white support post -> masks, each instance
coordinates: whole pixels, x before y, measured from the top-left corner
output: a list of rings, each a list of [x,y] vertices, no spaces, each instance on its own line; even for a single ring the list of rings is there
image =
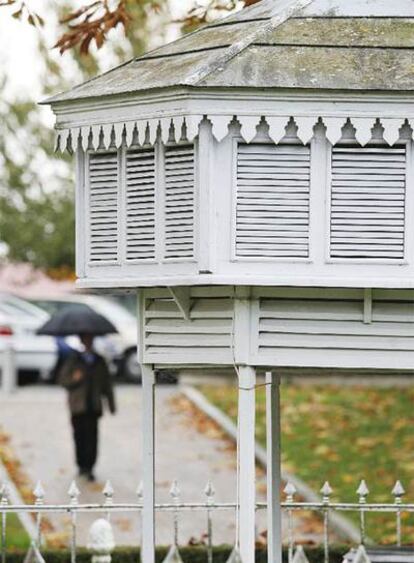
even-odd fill
[[[256,491],[255,454],[255,388],[256,376],[255,369],[250,366],[240,366],[238,370],[239,374],[239,408],[238,412],[239,422],[239,443],[238,447],[239,455],[239,498],[240,506],[239,511],[238,534],[242,563],[255,563],[255,525]]]
[[[282,521],[280,492],[281,482],[281,465],[280,442],[281,438],[280,425],[280,377],[268,372],[266,375],[266,428],[267,450],[267,510],[268,532],[267,539],[268,563],[282,563]]]
[[[15,392],[17,388],[17,371],[15,353],[13,346],[11,341],[6,341],[4,347],[1,352],[2,361],[1,365],[2,387],[2,391],[6,394],[11,394]]]
[[[143,448],[142,455],[143,506],[142,515],[142,532],[141,559],[142,563],[155,563],[155,446],[154,401],[155,379],[155,373],[152,366],[146,364],[142,364],[142,444]]]

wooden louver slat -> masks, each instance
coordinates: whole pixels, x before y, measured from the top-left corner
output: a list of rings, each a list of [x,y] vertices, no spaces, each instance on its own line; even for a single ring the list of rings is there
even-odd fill
[[[367,259],[404,259],[405,200],[406,182],[406,147],[385,147],[333,146],[332,156],[331,214],[330,223],[330,258]]]
[[[279,145],[254,143],[242,144],[238,144],[237,164],[237,198],[236,221],[236,253],[237,257],[298,258],[306,258],[309,254],[309,205],[310,183],[310,147],[297,145]]]
[[[210,297],[192,298],[192,304],[190,319],[184,319],[175,302],[169,298],[146,298],[143,318],[144,328],[144,351],[145,359],[150,362],[168,362],[172,364],[186,362],[210,362],[213,353],[215,363],[231,361],[231,343],[233,308],[231,295],[223,297]]]
[[[194,202],[195,192],[194,185],[195,181],[194,164],[194,145],[189,145],[165,146],[165,258],[172,259],[191,259],[194,255]]]
[[[153,148],[146,149],[135,149],[127,150],[126,157],[126,255],[127,260],[153,260],[155,256],[155,153]]]
[[[107,153],[90,153],[89,158],[89,229],[90,234],[89,245],[89,259],[91,263],[97,263],[117,260],[118,256],[118,153],[114,151]]]

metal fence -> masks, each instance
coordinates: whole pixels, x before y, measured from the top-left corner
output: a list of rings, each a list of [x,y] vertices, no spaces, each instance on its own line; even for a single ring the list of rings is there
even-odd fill
[[[71,563],[76,563],[77,543],[77,516],[82,513],[92,513],[97,515],[97,519],[90,528],[88,546],[92,553],[93,563],[109,563],[111,553],[115,546],[114,536],[111,525],[111,514],[120,512],[135,513],[139,519],[142,509],[142,486],[138,487],[136,501],[129,503],[117,503],[114,499],[114,490],[108,481],[102,492],[103,497],[101,503],[88,504],[80,502],[81,493],[74,481],[68,491],[68,502],[63,504],[46,504],[44,488],[39,482],[33,492],[34,498],[33,504],[11,504],[8,484],[3,484],[0,490],[1,542],[1,563],[7,563],[7,535],[8,515],[13,514],[30,513],[34,521],[34,531],[32,539],[31,555],[37,563],[42,563],[41,551],[44,546],[42,535],[42,520],[52,513],[65,513],[70,516],[71,526],[69,545],[71,556]],[[414,503],[403,502],[404,488],[398,480],[391,493],[394,501],[387,503],[368,503],[369,489],[363,480],[356,491],[357,497],[356,503],[332,502],[332,489],[327,481],[321,488],[321,502],[303,502],[298,499],[295,486],[288,482],[284,489],[285,498],[281,506],[287,520],[287,546],[289,563],[304,563],[307,559],[303,547],[299,545],[295,536],[294,519],[304,511],[317,514],[323,525],[323,541],[324,563],[330,563],[331,530],[330,516],[334,513],[357,513],[359,522],[359,537],[356,543],[362,546],[370,543],[366,533],[366,521],[369,514],[376,513],[390,513],[395,521],[396,546],[401,547],[403,536],[403,514],[414,514]],[[178,539],[179,535],[180,519],[183,513],[195,511],[205,513],[205,535],[206,559],[209,563],[213,562],[214,528],[214,514],[220,511],[229,511],[229,519],[234,517],[237,507],[237,503],[225,502],[216,502],[214,486],[209,482],[205,488],[203,498],[200,502],[182,502],[178,483],[174,481],[170,490],[171,502],[156,505],[156,512],[169,512],[172,516],[171,545],[170,560],[172,552],[179,553]],[[367,554],[362,547],[357,553],[360,560],[369,561]],[[259,501],[256,506],[257,511],[267,510],[267,504]],[[413,536],[410,543],[414,543]]]

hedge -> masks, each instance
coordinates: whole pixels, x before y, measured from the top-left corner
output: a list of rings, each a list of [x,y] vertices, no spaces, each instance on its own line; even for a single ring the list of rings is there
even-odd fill
[[[184,563],[205,563],[207,559],[206,546],[186,546],[180,548],[180,553]],[[112,563],[139,563],[140,559],[140,552],[139,548],[131,548],[126,547],[115,549],[112,555]],[[46,563],[70,563],[70,552],[64,549],[58,550],[50,550],[44,549],[42,553]],[[310,563],[323,563],[324,558],[323,548],[319,547],[305,547],[305,551]],[[229,556],[232,548],[227,545],[214,547],[214,553],[213,558],[215,563],[225,563]],[[330,563],[342,563],[343,555],[349,550],[349,546],[333,546],[330,550]],[[24,559],[25,553],[20,550],[14,550],[7,553],[7,563],[21,563]],[[91,554],[84,548],[79,548],[77,552],[77,563],[91,563]],[[267,555],[266,548],[258,548],[256,551],[256,563],[267,563]],[[156,563],[161,563],[165,557],[168,551],[169,547],[159,547],[156,551]],[[287,549],[283,550],[283,561],[287,563]]]

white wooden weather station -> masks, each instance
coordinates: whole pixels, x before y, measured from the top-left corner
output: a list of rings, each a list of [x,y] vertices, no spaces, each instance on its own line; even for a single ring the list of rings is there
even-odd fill
[[[77,174],[76,201],[77,264],[78,287],[96,290],[138,290],[139,299],[139,352],[143,375],[143,563],[154,562],[154,370],[167,367],[201,373],[236,368],[239,384],[239,546],[242,563],[254,562],[255,526],[255,466],[254,449],[256,373],[273,371],[275,376],[267,391],[274,404],[267,421],[274,434],[269,447],[269,562],[280,562],[279,438],[278,381],[281,370],[357,373],[414,372],[414,0],[263,0],[253,6],[214,23],[49,100],[57,118],[58,146],[75,154]]]

